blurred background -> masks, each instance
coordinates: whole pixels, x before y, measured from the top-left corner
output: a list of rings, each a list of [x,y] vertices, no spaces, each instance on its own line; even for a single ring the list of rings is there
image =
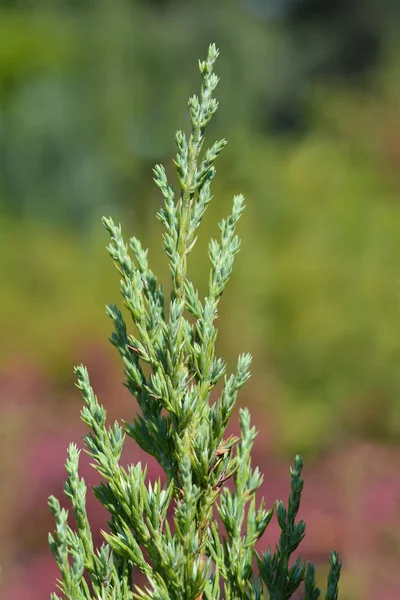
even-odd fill
[[[228,213],[233,193],[244,192],[248,205],[239,229],[243,246],[220,311],[218,349],[233,369],[238,352],[251,351],[254,356],[253,374],[238,403],[249,407],[260,432],[253,457],[265,475],[263,491],[269,503],[289,495],[289,465],[298,451],[306,458],[304,499],[301,515],[309,526],[302,553],[319,564],[323,581],[329,550],[337,548],[344,562],[340,600],[399,599],[400,529],[400,155],[400,5],[397,0],[45,0],[1,0],[0,7],[0,525],[1,598],[9,600],[43,600],[54,590],[57,571],[47,546],[47,532],[54,527],[46,505],[49,493],[61,496],[67,443],[80,442],[85,430],[79,419],[81,400],[74,386],[73,364],[87,363],[94,386],[111,419],[130,419],[137,408],[122,386],[123,369],[107,339],[111,330],[103,305],[119,301],[118,278],[105,249],[108,240],[99,220],[104,213],[124,222],[125,235],[137,235],[149,249],[152,268],[165,283],[167,271],[161,245],[161,227],[154,215],[162,200],[152,181],[152,165],[163,161],[171,172],[175,129],[188,127],[186,100],[200,85],[196,59],[205,57],[208,43],[214,40],[222,51],[218,65],[220,110],[208,133],[208,142],[226,136],[229,144],[217,164],[214,197],[189,268],[197,286],[203,291],[209,265],[205,255],[208,239],[217,233],[217,220]],[[105,520],[90,492],[88,500],[93,529],[100,530]],[[132,461],[145,458],[128,439],[125,459]],[[83,457],[81,473],[91,485],[98,481]],[[275,542],[276,525],[270,526],[259,548]],[[151,476],[159,474],[152,463]]]

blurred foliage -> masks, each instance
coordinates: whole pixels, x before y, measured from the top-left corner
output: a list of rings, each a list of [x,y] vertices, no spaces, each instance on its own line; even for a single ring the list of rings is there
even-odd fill
[[[224,50],[220,68],[223,76],[220,97],[224,110],[218,129],[232,128],[232,122],[249,134],[272,131],[279,134],[304,131],[309,125],[309,96],[311,83],[331,76],[348,81],[359,81],[379,64],[391,39],[396,39],[399,8],[397,0],[332,0],[328,3],[311,0],[221,0],[217,3],[212,0],[185,2],[181,0],[82,0],[9,0],[2,3],[0,25],[0,202],[8,213],[67,223],[83,228],[110,205],[132,206],[142,220],[148,212],[143,206],[142,196],[151,166],[171,152],[169,132],[181,124],[182,112],[177,97],[185,97],[194,84],[190,66],[211,38]],[[178,75],[173,67],[178,60],[181,66]]]
[[[9,2],[2,3],[0,25],[0,196],[1,358],[28,355],[59,373],[83,339],[103,339],[110,328],[100,304],[116,300],[116,280],[104,250],[105,240],[98,218],[103,214],[129,214],[132,224],[127,234],[139,235],[147,241],[154,270],[163,273],[166,265],[161,253],[158,224],[147,217],[161,200],[151,180],[151,166],[172,153],[171,134],[182,121],[181,101],[196,88],[191,66],[211,39],[221,47],[219,98],[223,108],[211,135],[226,135],[229,143],[219,166],[213,205],[194,262],[193,275],[200,288],[208,268],[200,258],[217,218],[227,213],[233,192],[244,191],[248,204],[241,231],[243,247],[220,325],[219,345],[232,361],[237,349],[246,348],[257,356],[248,402],[264,403],[275,426],[276,447],[284,451],[320,451],[347,435],[399,440],[400,432],[400,313],[399,302],[400,220],[398,201],[400,186],[399,49],[396,41],[398,3],[391,0],[331,2],[261,0],[184,2],[179,0],[130,1],[126,0]],[[82,246],[87,258],[82,266]],[[179,71],[171,66],[179,60]]]
[[[36,557],[48,531],[46,495],[63,481],[62,462],[77,413],[71,366],[88,357],[91,371],[97,370],[97,388],[115,417],[122,399],[110,359],[115,354],[105,339],[112,329],[101,304],[119,301],[117,277],[105,250],[107,238],[100,224],[100,215],[124,216],[125,236],[135,234],[148,245],[151,265],[168,286],[167,264],[159,242],[160,226],[152,216],[162,200],[151,179],[153,165],[172,155],[172,134],[185,120],[181,101],[198,88],[193,76],[193,63],[214,39],[222,50],[218,70],[222,78],[217,94],[222,106],[209,137],[227,136],[228,145],[221,158],[214,187],[215,196],[194,254],[191,275],[203,293],[209,267],[203,259],[208,237],[217,235],[214,223],[229,212],[233,194],[244,191],[248,205],[239,228],[243,244],[220,314],[218,346],[232,367],[238,351],[251,351],[256,359],[243,403],[251,407],[261,431],[258,463],[266,468],[266,494],[287,496],[280,482],[281,465],[271,470],[274,452],[318,454],[318,462],[307,461],[309,544],[318,561],[336,544],[347,558],[342,591],[348,599],[398,598],[397,566],[399,549],[395,514],[397,452],[390,444],[400,444],[400,213],[400,94],[399,1],[393,0],[130,0],[5,0],[0,5],[0,394],[3,449],[1,456],[3,533],[0,551],[4,573],[11,562],[16,570],[10,578],[17,590],[4,597],[31,600],[53,588],[49,553]],[[23,518],[15,506],[26,505]],[[128,401],[124,407],[128,419],[131,409]]]

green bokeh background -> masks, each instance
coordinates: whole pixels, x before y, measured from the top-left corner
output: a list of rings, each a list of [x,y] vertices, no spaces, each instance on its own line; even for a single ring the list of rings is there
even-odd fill
[[[220,111],[207,136],[210,142],[222,135],[229,143],[218,163],[213,198],[189,269],[196,284],[203,291],[208,269],[206,254],[208,239],[217,233],[217,220],[228,213],[233,193],[244,192],[248,205],[239,229],[243,244],[230,285],[221,305],[218,347],[232,366],[239,351],[254,353],[253,376],[240,401],[250,406],[260,431],[268,430],[269,453],[286,464],[297,451],[318,467],[321,457],[338,455],[352,447],[386,448],[395,461],[400,439],[400,79],[399,8],[395,0],[320,3],[309,0],[266,1],[101,0],[9,1],[0,5],[0,369],[3,379],[11,372],[17,383],[27,366],[41,373],[53,391],[72,388],[71,365],[84,360],[89,347],[105,347],[110,328],[103,305],[118,301],[118,280],[104,249],[107,241],[99,220],[103,213],[123,221],[126,234],[141,237],[148,250],[153,269],[168,286],[166,261],[161,248],[161,227],[154,215],[162,200],[152,181],[152,165],[163,161],[172,177],[173,132],[189,124],[185,101],[198,88],[197,59],[204,56],[209,42],[214,40],[222,51],[218,66]],[[4,437],[2,467],[9,483],[2,505],[10,507],[23,473],[25,443],[35,433],[25,428],[23,411],[13,418],[14,438]],[[372,586],[363,587],[349,575],[345,576],[346,598],[367,599]],[[43,423],[55,411],[51,390],[35,407],[36,418]],[[9,427],[14,385],[0,391],[4,429]],[[8,536],[4,537],[2,551],[9,565],[18,560]],[[116,382],[122,371],[108,347],[105,360]],[[392,598],[390,575],[386,576],[378,598]],[[389,555],[400,557],[400,536],[395,537]],[[78,420],[77,402],[68,419],[71,426]]]

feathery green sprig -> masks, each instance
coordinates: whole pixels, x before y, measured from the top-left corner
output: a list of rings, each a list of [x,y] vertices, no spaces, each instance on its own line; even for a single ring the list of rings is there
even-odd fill
[[[189,98],[191,133],[176,132],[177,191],[168,181],[164,166],[154,167],[154,179],[165,201],[157,216],[164,227],[163,244],[169,263],[172,282],[169,301],[148,264],[147,252],[135,236],[126,244],[120,227],[110,217],[102,220],[110,236],[108,251],[119,272],[122,300],[133,324],[132,332],[118,306],[106,307],[115,328],[110,339],[125,363],[125,384],[138,403],[140,414],[130,423],[106,427],[106,412],[94,393],[84,366],[75,369],[84,404],[80,416],[90,429],[84,440],[93,465],[102,479],[93,492],[110,514],[109,531],[103,532],[104,544],[95,549],[86,510],[86,484],[78,475],[79,450],[73,443],[68,447],[66,492],[77,523],[75,532],[68,524],[68,513],[53,496],[48,502],[56,524],[55,534],[49,536],[49,544],[60,570],[59,592],[68,600],[219,600],[262,600],[288,600],[305,580],[305,600],[318,599],[314,566],[298,558],[291,567],[288,562],[306,533],[304,521],[296,522],[303,485],[301,477],[302,459],[297,456],[291,474],[291,491],[287,509],[281,501],[275,507],[281,534],[276,550],[258,554],[255,547],[273,517],[274,508],[266,509],[263,501],[255,500],[263,478],[258,469],[251,466],[251,451],[256,434],[247,409],[240,410],[240,437],[224,435],[240,390],[250,376],[251,355],[243,354],[238,357],[236,372],[227,377],[225,360],[216,355],[216,319],[220,297],[226,288],[240,244],[236,228],[244,207],[244,196],[234,196],[231,214],[220,222],[221,239],[209,241],[210,270],[207,295],[202,301],[187,274],[187,259],[197,240],[197,232],[211,198],[210,186],[215,173],[214,163],[227,142],[222,139],[203,152],[205,129],[219,106],[213,95],[219,79],[213,72],[218,50],[211,44],[206,60],[198,63],[202,80],[200,95]],[[148,482],[141,462],[124,469],[119,463],[126,435],[131,436],[145,452],[155,457],[165,472],[165,481]],[[335,552],[331,555],[326,600],[336,600],[341,565]],[[134,568],[147,578],[144,588],[137,585]],[[219,397],[212,402],[211,391],[221,381]]]

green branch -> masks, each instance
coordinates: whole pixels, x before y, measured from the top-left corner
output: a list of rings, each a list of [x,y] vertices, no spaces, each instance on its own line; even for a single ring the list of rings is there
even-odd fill
[[[306,600],[316,600],[321,593],[315,585],[315,569],[299,557],[290,567],[290,559],[305,536],[305,523],[296,521],[303,486],[301,457],[296,457],[291,474],[291,491],[287,508],[279,501],[275,509],[281,533],[277,549],[258,554],[255,548],[275,513],[255,498],[263,480],[259,469],[251,466],[251,454],[256,432],[247,409],[240,410],[240,437],[225,435],[240,389],[250,376],[251,355],[239,355],[236,373],[226,376],[226,364],[215,352],[217,333],[215,325],[219,300],[228,283],[240,244],[236,229],[245,205],[243,195],[234,196],[232,213],[220,222],[221,239],[209,241],[210,270],[207,295],[202,301],[187,275],[187,259],[197,239],[197,231],[212,197],[210,187],[216,171],[214,163],[227,142],[220,140],[203,152],[206,128],[219,106],[213,95],[219,80],[213,71],[219,51],[211,44],[206,61],[198,63],[202,80],[200,95],[189,99],[191,132],[188,138],[181,131],[176,134],[177,153],[175,159],[178,193],[168,181],[164,166],[156,165],[153,177],[165,201],[157,216],[164,227],[163,242],[172,279],[170,302],[166,303],[164,293],[148,263],[147,251],[134,236],[125,244],[121,226],[108,217],[102,220],[110,236],[109,253],[119,273],[122,299],[133,326],[132,332],[118,306],[106,307],[115,328],[110,339],[122,358],[126,379],[125,384],[138,403],[139,413],[133,422],[106,426],[106,412],[92,389],[87,371],[82,365],[75,370],[84,405],[80,416],[90,430],[84,439],[93,466],[102,479],[93,491],[110,516],[107,531],[102,532],[104,544],[96,550],[86,511],[86,484],[78,475],[79,450],[73,443],[68,447],[66,493],[77,523],[75,532],[68,524],[68,513],[53,496],[48,503],[55,520],[55,533],[49,536],[49,544],[60,571],[59,591],[66,600],[183,600],[262,600],[289,600],[304,580]],[[141,463],[124,468],[119,464],[126,436],[132,437],[144,451],[155,457],[165,472],[165,483],[148,481]],[[331,555],[326,600],[336,600],[341,566],[336,552]],[[142,588],[135,580],[135,567],[148,581]],[[210,392],[221,381],[220,396],[212,402]]]

